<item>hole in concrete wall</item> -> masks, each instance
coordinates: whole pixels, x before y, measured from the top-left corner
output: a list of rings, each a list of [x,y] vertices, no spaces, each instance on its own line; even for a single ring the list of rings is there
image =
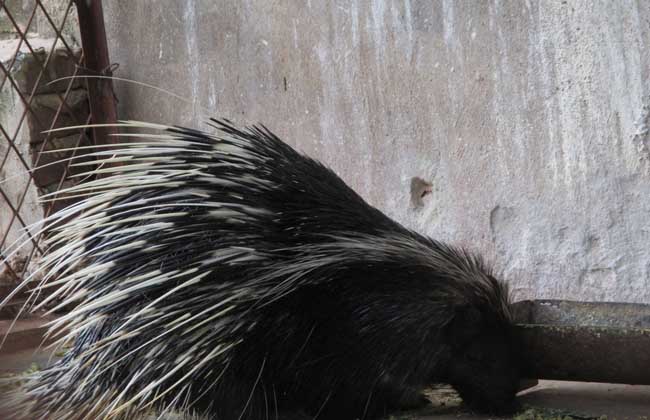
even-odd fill
[[[432,193],[432,185],[430,182],[426,181],[419,177],[414,177],[411,179],[410,192],[410,197],[411,205],[415,208],[420,208],[424,206],[425,200],[424,202],[425,197]]]

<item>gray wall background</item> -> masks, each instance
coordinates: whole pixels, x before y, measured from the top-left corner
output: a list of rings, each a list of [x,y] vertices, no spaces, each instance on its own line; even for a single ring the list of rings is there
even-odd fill
[[[650,302],[650,1],[310,1],[118,0],[104,3],[111,58],[121,66],[116,75],[160,86],[187,98],[187,102],[145,88],[117,83],[121,117],[198,126],[210,115],[231,118],[240,123],[263,122],[289,143],[328,164],[363,197],[395,219],[419,232],[482,252],[512,284],[517,297]],[[417,209],[411,204],[410,187],[413,176],[431,182],[432,192]]]

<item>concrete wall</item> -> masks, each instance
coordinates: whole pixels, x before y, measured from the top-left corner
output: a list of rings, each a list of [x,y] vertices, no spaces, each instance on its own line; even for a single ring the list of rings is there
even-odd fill
[[[423,233],[477,250],[491,259],[513,285],[518,297],[540,297],[650,302],[650,21],[650,2],[642,1],[337,1],[234,1],[119,0],[104,3],[112,60],[121,64],[117,75],[157,85],[188,98],[188,103],[147,89],[119,84],[120,116],[196,126],[208,115],[228,117],[243,123],[263,121],[289,143],[327,163],[370,202],[394,218]],[[432,184],[432,192],[415,207],[409,194],[414,176]]]

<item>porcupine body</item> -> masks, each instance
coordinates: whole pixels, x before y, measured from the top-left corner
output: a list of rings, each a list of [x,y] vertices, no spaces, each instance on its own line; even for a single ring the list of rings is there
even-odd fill
[[[213,120],[216,135],[184,128],[129,122],[122,127],[151,130],[132,143],[93,154],[106,164],[93,171],[104,176],[68,190],[67,194],[84,194],[84,200],[50,218],[49,252],[42,265],[48,274],[37,290],[53,285],[48,302],[60,301],[62,306],[77,305],[51,328],[72,346],[62,360],[31,378],[21,409],[27,419],[138,419],[150,409],[176,409],[220,420],[293,418],[344,419],[374,419],[395,408],[417,401],[426,384],[449,382],[471,406],[491,412],[512,403],[518,380],[516,343],[511,330],[507,291],[479,258],[406,229],[366,203],[335,174],[321,164],[296,152],[261,125],[240,130],[229,122]]]

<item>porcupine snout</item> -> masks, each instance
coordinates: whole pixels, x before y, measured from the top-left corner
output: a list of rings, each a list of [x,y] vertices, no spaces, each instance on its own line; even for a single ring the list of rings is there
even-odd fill
[[[474,309],[457,317],[450,326],[452,355],[448,365],[447,380],[457,391],[465,404],[478,411],[496,414],[507,414],[516,411],[518,406],[515,400],[520,378],[520,348],[512,325],[492,319],[484,313]]]

